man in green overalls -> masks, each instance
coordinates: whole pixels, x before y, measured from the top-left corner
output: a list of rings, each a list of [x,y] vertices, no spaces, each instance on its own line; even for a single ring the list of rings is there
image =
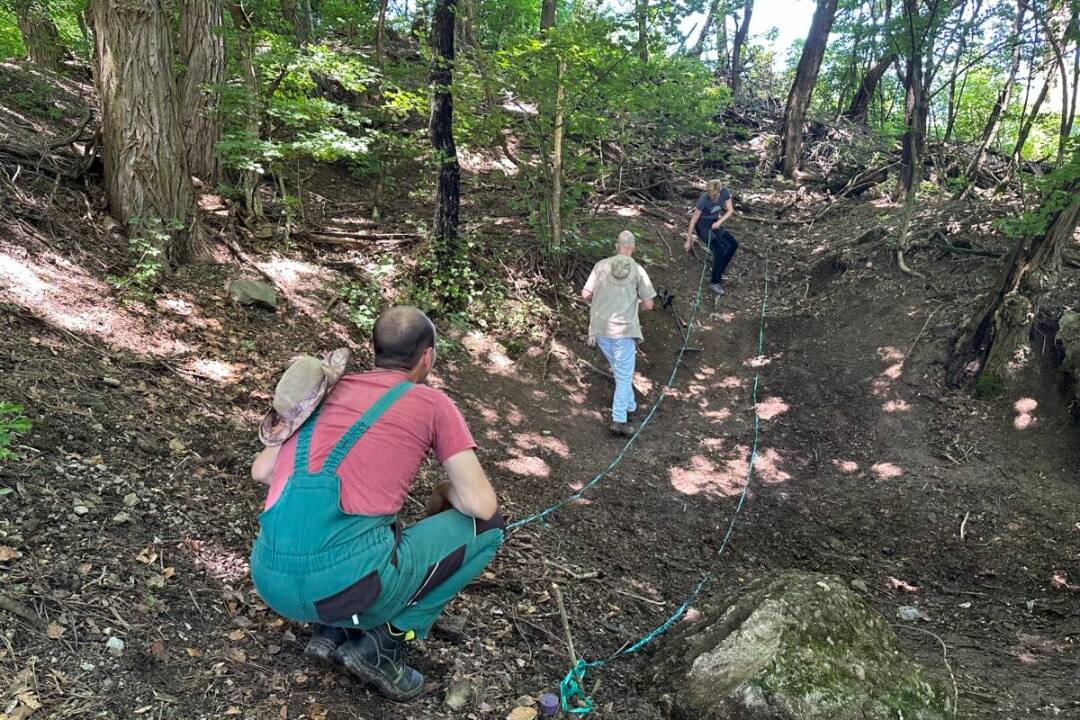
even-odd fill
[[[275,389],[274,406],[259,431],[265,447],[252,466],[252,477],[270,486],[251,558],[252,577],[257,591],[270,608],[291,620],[317,624],[305,655],[337,662],[396,701],[411,700],[423,691],[423,676],[406,663],[406,642],[426,635],[448,601],[488,564],[503,539],[505,523],[497,508],[497,497],[474,453],[476,445],[459,410],[444,393],[423,384],[435,361],[435,327],[421,311],[412,307],[394,307],[379,317],[374,328],[375,371],[344,375],[348,352],[340,349],[320,360],[305,356],[294,359]],[[433,452],[448,474],[427,499],[427,518],[405,529],[395,519],[429,450]]]

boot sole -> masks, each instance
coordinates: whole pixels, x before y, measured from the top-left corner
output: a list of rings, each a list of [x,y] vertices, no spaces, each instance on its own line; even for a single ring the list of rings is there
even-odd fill
[[[364,664],[358,662],[355,666],[335,652],[334,657],[348,672],[361,680],[374,686],[385,696],[391,700],[399,702],[406,702],[415,699],[424,693],[425,687],[422,683],[416,690],[410,693],[402,693],[393,688],[381,675],[371,670]]]

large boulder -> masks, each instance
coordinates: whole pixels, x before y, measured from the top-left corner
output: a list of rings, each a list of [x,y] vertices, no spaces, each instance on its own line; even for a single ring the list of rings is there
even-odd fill
[[[952,696],[946,684],[900,652],[896,637],[884,619],[870,608],[838,577],[797,571],[776,571],[754,582],[729,599],[707,598],[698,617],[678,624],[665,639],[652,667],[654,693],[668,716],[674,720],[897,720],[943,720],[956,717]]]
[[[1076,404],[1073,409],[1080,414],[1080,312],[1075,311],[1064,313],[1060,320],[1056,340],[1062,360],[1059,370],[1067,377],[1067,383],[1075,396]]]

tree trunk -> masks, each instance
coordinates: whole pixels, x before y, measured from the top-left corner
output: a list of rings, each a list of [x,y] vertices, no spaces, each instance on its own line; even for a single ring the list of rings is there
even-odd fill
[[[40,67],[57,72],[61,67],[61,60],[64,53],[64,47],[56,27],[43,0],[23,0],[13,5],[17,23],[30,61]]]
[[[792,178],[799,164],[802,146],[805,117],[835,14],[837,0],[818,0],[811,27],[796,72],[785,108],[781,142],[781,169],[785,177]]]
[[[719,12],[715,20],[717,27],[717,57],[716,78],[730,81],[729,71],[730,65],[730,59],[728,46],[727,27],[727,16],[726,12]],[[722,4],[725,0],[720,0]]]
[[[556,16],[556,4],[555,0],[542,0],[541,7],[540,27],[541,31],[555,26]]]
[[[901,167],[895,192],[895,197],[906,201],[913,196],[922,179],[923,151],[925,144],[928,104],[923,83],[922,51],[916,50],[907,60],[904,80],[905,90],[905,130],[902,139]]]
[[[694,45],[689,49],[687,54],[692,57],[699,58],[703,52],[705,40],[710,32],[714,18],[717,14],[721,0],[714,0],[709,5],[705,19],[704,19],[702,28]]]
[[[1042,105],[1045,101],[1053,84],[1057,67],[1056,63],[1050,63],[1047,67],[1045,80],[1043,85],[1031,106],[1030,112],[1024,120],[1020,127],[1012,155],[1012,163],[1017,166],[1022,156],[1022,151],[1034,124],[1037,119]]]
[[[1080,177],[1075,176],[1064,188],[1046,197],[1042,210],[1051,210],[1046,231],[1024,237],[1010,255],[984,305],[955,344],[947,363],[946,380],[951,387],[963,387],[973,379],[985,377],[998,381],[1006,379],[1024,340],[1029,336],[1032,321],[1045,293],[1052,288],[1059,268],[1062,251],[1072,241],[1080,215]],[[1080,175],[1080,150],[1073,155],[1072,162]]]
[[[636,0],[635,15],[636,15],[638,35],[637,44],[638,56],[642,63],[649,63],[648,26],[648,0]]]
[[[221,137],[222,125],[219,111],[220,85],[225,79],[225,50],[222,29],[222,0],[185,0],[181,6],[180,52],[183,74],[179,81],[184,137],[189,173],[212,184],[217,179],[219,169],[215,146]]]
[[[737,96],[741,88],[742,64],[742,50],[747,38],[749,27],[754,5],[754,0],[744,0],[743,14],[737,28],[731,52],[730,85],[732,96]],[[835,11],[836,2],[832,0],[825,0],[825,2],[830,3]],[[832,19],[830,16],[829,25],[831,26]]]
[[[281,0],[281,9],[284,16],[292,25],[295,42],[300,47],[306,46],[314,40],[314,15],[311,0]]]
[[[1067,130],[1069,101],[1069,78],[1064,59],[1063,49],[1046,15],[1040,15],[1040,20],[1044,29],[1047,39],[1051,46],[1060,76],[1062,96],[1059,130],[1059,145],[1055,164],[1059,166],[1062,164],[1068,138]]]
[[[475,34],[475,18],[478,11],[478,0],[457,0],[455,16],[455,31],[457,52],[463,53],[467,50],[475,50],[477,45]]]
[[[176,59],[173,46],[170,8],[160,0],[90,0],[88,10],[95,33],[95,78],[102,111],[102,153],[106,194],[112,216],[122,224],[132,223],[152,238],[172,266],[194,257],[196,233],[192,232],[193,188],[186,164],[174,66]]]
[[[255,50],[251,30],[251,17],[241,2],[230,2],[229,9],[238,38],[238,60],[240,67],[246,107],[244,117],[246,123],[245,135],[248,140],[253,142],[259,140],[262,114],[261,91],[258,75],[253,60]],[[263,218],[263,208],[258,190],[262,177],[257,169],[249,167],[239,169],[239,185],[244,211],[250,225],[258,223]]]
[[[856,92],[843,116],[851,121],[865,124],[867,120],[869,105],[877,89],[879,82],[891,65],[895,62],[897,55],[893,50],[885,55],[864,75]]]
[[[1014,21],[1013,34],[1012,38],[1014,43],[1011,53],[1010,69],[1004,85],[999,91],[984,128],[974,156],[965,171],[966,182],[969,188],[974,184],[974,180],[981,169],[988,148],[991,142],[997,134],[1001,119],[1010,102],[1013,86],[1021,61],[1021,49],[1020,36],[1023,26],[1023,20],[1026,13],[1026,0],[1019,0],[1017,4],[1017,13]]]
[[[429,22],[430,4],[429,0],[417,0],[417,7],[411,24],[410,33],[413,37],[420,39],[426,36]]]
[[[379,0],[379,7],[376,32],[376,54],[377,62],[380,68],[384,67],[385,59],[385,23],[388,5],[388,0]]]
[[[433,54],[429,80],[432,90],[431,111],[429,125],[429,135],[439,167],[433,232],[436,255],[440,268],[449,268],[458,254],[458,228],[460,197],[460,173],[453,133],[452,71],[454,59],[454,19],[456,0],[435,0],[431,37]]]
[[[1078,97],[1080,97],[1080,17],[1074,15],[1073,21],[1074,35],[1077,39],[1077,43],[1074,50],[1072,80],[1073,93],[1070,107],[1068,111],[1067,126],[1066,136],[1070,136],[1074,125],[1078,101]]]

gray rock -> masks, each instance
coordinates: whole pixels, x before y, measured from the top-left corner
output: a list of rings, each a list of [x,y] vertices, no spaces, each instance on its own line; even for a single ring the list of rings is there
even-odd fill
[[[892,720],[944,720],[956,717],[947,685],[901,653],[896,638],[884,618],[872,610],[837,577],[796,571],[775,571],[728,597],[707,597],[697,620],[680,623],[668,634],[650,669],[657,698],[672,720]]]
[[[231,282],[229,286],[229,292],[232,299],[240,305],[263,307],[272,310],[277,310],[277,294],[274,288],[265,283],[253,280],[243,279],[238,279]]]
[[[1056,343],[1061,354],[1062,360],[1059,370],[1067,376],[1077,400],[1080,400],[1080,310],[1064,313],[1059,322],[1059,327],[1056,338]]]

